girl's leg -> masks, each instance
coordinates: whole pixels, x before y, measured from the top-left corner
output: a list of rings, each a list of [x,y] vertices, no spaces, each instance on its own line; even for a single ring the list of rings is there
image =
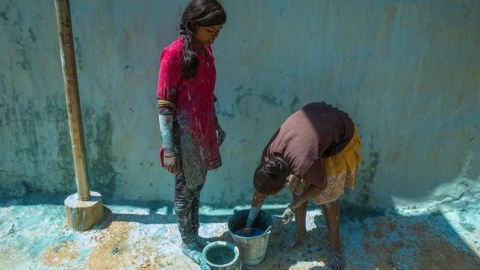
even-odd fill
[[[200,263],[201,257],[201,250],[199,246],[195,243],[195,239],[196,233],[193,225],[192,218],[192,214],[193,202],[195,197],[196,190],[191,190],[187,187],[185,177],[182,169],[180,173],[175,176],[176,180],[175,189],[175,200],[174,205],[176,213],[177,221],[181,237],[183,242],[182,245],[182,252],[191,258],[195,263]]]
[[[176,175],[175,200],[174,204],[175,208],[177,221],[182,239],[184,243],[190,243],[195,240],[195,236],[192,224],[192,211],[194,196],[195,192],[187,188],[183,170],[180,173]]]
[[[296,231],[294,235],[288,236],[286,240],[281,243],[280,248],[281,249],[285,251],[288,250],[292,249],[294,247],[308,236],[308,234],[306,228],[306,213],[308,202],[307,200],[306,202],[301,205],[295,212]]]
[[[330,251],[329,258],[329,265],[331,269],[343,269],[344,265],[342,256],[341,251],[341,245],[339,233],[339,229],[340,209],[339,204],[337,199],[333,202],[329,203],[323,205],[324,214],[329,232]]]
[[[192,229],[196,235],[197,233],[198,235],[199,226],[199,222],[198,218],[199,212],[199,206],[200,192],[203,185],[201,186],[193,192],[192,197],[193,197],[192,204],[191,213]]]
[[[192,221],[192,228],[195,235],[195,240],[196,244],[200,247],[204,247],[208,244],[206,239],[200,237],[198,233],[199,229],[199,213],[200,197],[200,193],[203,187],[203,184],[198,187],[197,188],[194,193],[194,197],[192,203],[191,219]]]

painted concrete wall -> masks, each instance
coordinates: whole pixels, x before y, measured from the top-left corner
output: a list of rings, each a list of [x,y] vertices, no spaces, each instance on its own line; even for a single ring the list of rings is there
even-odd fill
[[[361,205],[386,206],[403,206],[412,202],[433,203],[444,200],[477,199],[480,180],[480,2],[476,0],[450,1],[381,0],[376,1],[262,0],[223,0],[229,21],[214,45],[218,74],[217,89],[219,120],[228,135],[222,148],[223,167],[210,173],[202,195],[202,203],[229,206],[249,203],[252,194],[251,177],[265,143],[287,116],[308,102],[323,100],[347,111],[358,125],[363,141],[363,165],[355,191],[346,193],[345,200]],[[160,169],[158,154],[160,142],[155,95],[161,49],[177,37],[176,25],[186,1],[126,1],[75,1],[71,4],[89,177],[92,189],[109,198],[117,197],[134,200],[173,200],[173,176]],[[1,138],[0,181],[3,196],[22,194],[27,190],[70,194],[76,191],[56,28],[53,1],[0,0],[0,134]],[[285,192],[268,202],[283,202],[290,196]]]

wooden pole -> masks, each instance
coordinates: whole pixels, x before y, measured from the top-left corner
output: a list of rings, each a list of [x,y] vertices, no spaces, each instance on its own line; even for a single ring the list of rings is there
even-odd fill
[[[59,38],[60,53],[63,72],[66,100],[71,141],[74,164],[76,182],[78,194],[78,200],[87,201],[90,199],[90,190],[85,162],[85,152],[80,102],[77,77],[75,56],[72,27],[71,23],[70,8],[69,0],[55,0],[55,4],[57,27]]]

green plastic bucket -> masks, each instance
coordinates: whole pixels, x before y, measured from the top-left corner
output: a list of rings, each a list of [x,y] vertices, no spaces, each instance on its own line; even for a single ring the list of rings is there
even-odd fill
[[[239,257],[240,255],[239,249],[232,243],[223,241],[215,241],[205,246],[202,253],[201,270],[240,270],[242,267],[242,263]]]

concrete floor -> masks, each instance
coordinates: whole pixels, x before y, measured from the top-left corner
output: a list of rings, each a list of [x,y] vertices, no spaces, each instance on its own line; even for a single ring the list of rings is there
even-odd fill
[[[0,269],[198,269],[198,267],[179,251],[179,235],[171,206],[159,203],[142,205],[118,201],[105,202],[105,219],[88,232],[79,232],[68,229],[65,225],[65,215],[63,201],[67,196],[28,194],[22,197],[13,199],[0,199]],[[480,269],[480,212],[478,204],[459,210],[454,203],[437,208],[434,212],[415,209],[405,209],[401,211],[364,212],[353,210],[344,211],[341,221],[341,235],[348,269]],[[309,237],[292,251],[283,253],[277,247],[280,242],[294,227],[294,222],[281,227],[274,223],[265,260],[251,269],[326,269],[327,251],[326,226],[319,207],[310,206],[307,218]],[[225,209],[202,207],[200,235],[206,237],[231,241],[226,225],[227,221],[234,209]],[[271,214],[280,214],[284,208],[277,205],[264,208]]]

